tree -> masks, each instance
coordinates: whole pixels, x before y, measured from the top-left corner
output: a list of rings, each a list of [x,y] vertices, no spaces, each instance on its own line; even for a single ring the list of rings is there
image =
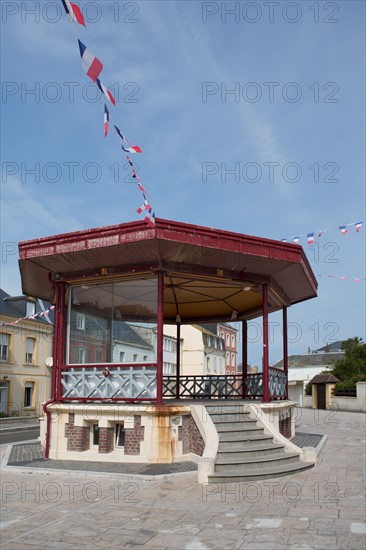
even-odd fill
[[[362,338],[354,337],[343,342],[341,348],[345,352],[345,356],[343,359],[336,361],[335,365],[331,372],[335,376],[341,381],[337,383],[336,388],[355,388],[357,382],[366,381],[366,343],[362,342]]]

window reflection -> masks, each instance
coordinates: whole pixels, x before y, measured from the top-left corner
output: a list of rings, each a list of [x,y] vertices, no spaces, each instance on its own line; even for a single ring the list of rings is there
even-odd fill
[[[71,287],[68,315],[68,364],[111,363],[131,363],[156,362],[157,340],[157,277],[147,277],[137,279],[95,284],[76,285]]]

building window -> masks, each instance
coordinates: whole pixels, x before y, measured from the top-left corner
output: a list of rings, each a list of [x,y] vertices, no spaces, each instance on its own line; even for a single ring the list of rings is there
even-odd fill
[[[95,352],[96,363],[100,363],[103,362],[103,350],[99,348],[97,348]]]
[[[77,313],[76,316],[76,328],[79,330],[85,330],[85,315],[81,313]]]
[[[97,424],[93,424],[91,428],[91,432],[92,444],[94,446],[99,446],[99,425]]]
[[[224,339],[225,335],[224,336],[224,332],[221,332],[221,338]]]
[[[35,341],[35,339],[33,338],[27,337],[26,340],[26,346],[25,363],[29,364],[33,364],[34,362]]]
[[[34,383],[32,382],[27,382],[25,383],[24,394],[24,407],[27,408],[32,407],[33,401],[34,387]]]
[[[230,353],[228,352],[226,352],[226,365],[230,365]]]
[[[176,343],[175,341],[168,338],[163,338],[163,347],[164,351],[175,352],[176,350]]]
[[[235,337],[233,334],[231,337],[231,345],[234,349],[235,347]]]
[[[168,362],[164,362],[163,365],[163,374],[166,375],[175,375],[176,373],[176,365],[172,363]]]
[[[231,355],[231,366],[234,367],[235,365],[235,355],[233,352]]]
[[[138,362],[138,356],[139,355],[135,354],[133,356],[133,362]]]
[[[6,334],[0,334],[0,360],[2,361],[6,361],[8,360],[9,352],[10,339],[10,335]]]
[[[146,362],[147,362],[148,358],[148,356],[144,355],[143,357],[143,361]]]
[[[226,336],[226,345],[229,346],[230,346],[230,337],[228,333]]]
[[[125,434],[124,425],[122,424],[116,424],[115,437],[115,447],[124,447],[125,443]]]
[[[26,301],[26,317],[29,317],[35,314],[35,303],[30,301]]]
[[[76,346],[75,349],[75,363],[79,363],[82,364],[86,363],[86,348],[82,346]]]
[[[120,357],[119,361],[120,363],[124,363],[125,361],[125,352],[120,352]]]

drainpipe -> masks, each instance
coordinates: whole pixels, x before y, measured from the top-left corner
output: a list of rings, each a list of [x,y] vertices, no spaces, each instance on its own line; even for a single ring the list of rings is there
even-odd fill
[[[46,435],[45,454],[45,458],[48,459],[49,457],[50,442],[51,418],[51,413],[48,409],[48,406],[54,403],[55,403],[55,399],[50,399],[52,400],[49,400],[43,404],[43,410],[46,415],[47,418],[46,423]]]

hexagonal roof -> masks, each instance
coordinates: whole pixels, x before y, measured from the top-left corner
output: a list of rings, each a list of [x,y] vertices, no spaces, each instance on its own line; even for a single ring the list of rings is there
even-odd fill
[[[163,270],[165,276],[164,307],[165,322],[174,321],[179,313],[182,322],[191,322],[210,319],[215,320],[250,319],[262,314],[262,284],[269,284],[269,310],[273,311],[315,297],[317,293],[317,283],[302,247],[298,245],[205,227],[157,218],[155,227],[149,227],[142,221],[97,228],[32,240],[19,243],[19,263],[24,294],[48,300],[52,299],[53,281],[57,279],[74,282],[99,277],[104,279],[119,276],[130,276],[140,272],[146,274]]]

